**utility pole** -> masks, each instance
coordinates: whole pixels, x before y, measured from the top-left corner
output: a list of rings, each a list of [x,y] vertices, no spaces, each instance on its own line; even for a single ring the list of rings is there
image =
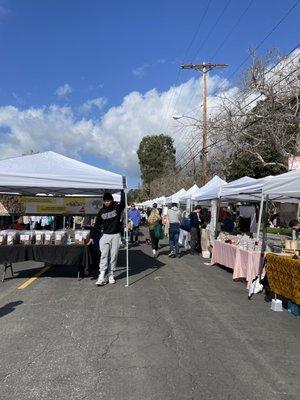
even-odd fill
[[[201,185],[204,185],[207,181],[207,122],[207,90],[206,73],[215,68],[225,68],[229,65],[225,64],[216,64],[203,62],[202,64],[185,64],[181,65],[181,69],[193,69],[202,72],[202,109],[203,113],[202,136],[201,162],[202,166],[202,174]]]

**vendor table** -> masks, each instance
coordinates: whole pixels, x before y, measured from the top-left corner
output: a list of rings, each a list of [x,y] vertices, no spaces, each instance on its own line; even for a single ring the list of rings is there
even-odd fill
[[[225,266],[233,270],[233,279],[245,278],[247,282],[247,288],[249,288],[252,281],[255,277],[261,273],[263,266],[264,256],[261,252],[257,252],[243,249],[237,246],[230,244],[224,242],[219,240],[215,240],[213,244],[213,250],[211,262],[211,265],[218,264]]]
[[[78,269],[78,278],[81,272],[88,271],[91,262],[91,258],[89,248],[87,245],[5,245],[0,247],[0,264],[4,264],[4,271],[3,280],[5,276],[5,272],[7,268],[11,268],[11,264],[19,262],[30,261],[43,262],[53,265],[76,266]]]

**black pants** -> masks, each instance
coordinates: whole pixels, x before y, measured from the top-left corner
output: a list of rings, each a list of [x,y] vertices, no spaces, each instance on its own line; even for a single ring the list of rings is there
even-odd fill
[[[191,228],[190,235],[191,233],[191,250],[194,252],[200,252],[201,250],[200,233],[200,229],[198,228]]]
[[[138,227],[133,227],[133,228],[130,232],[130,239],[131,243],[138,242],[139,231],[139,227],[137,226]],[[133,240],[134,238],[135,236],[135,240]]]
[[[155,236],[155,231],[153,230],[149,230],[150,234],[151,242],[153,251],[154,250],[158,250],[158,248],[159,238],[158,240]]]

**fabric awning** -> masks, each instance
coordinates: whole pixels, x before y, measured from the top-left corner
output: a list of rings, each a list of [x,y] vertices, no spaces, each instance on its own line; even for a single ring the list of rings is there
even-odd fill
[[[33,195],[41,193],[58,195],[65,194],[79,194],[99,195],[106,190],[113,192],[117,192],[126,187],[126,179],[122,176],[87,164],[50,151],[41,153],[0,160],[0,192],[9,193],[16,193],[29,195]]]

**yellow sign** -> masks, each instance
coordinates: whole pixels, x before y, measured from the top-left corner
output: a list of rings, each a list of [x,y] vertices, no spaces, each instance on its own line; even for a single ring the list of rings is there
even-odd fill
[[[57,214],[68,215],[96,215],[102,206],[102,199],[90,197],[61,197],[35,196],[37,197],[30,196],[4,195],[0,195],[0,215],[53,215]]]

